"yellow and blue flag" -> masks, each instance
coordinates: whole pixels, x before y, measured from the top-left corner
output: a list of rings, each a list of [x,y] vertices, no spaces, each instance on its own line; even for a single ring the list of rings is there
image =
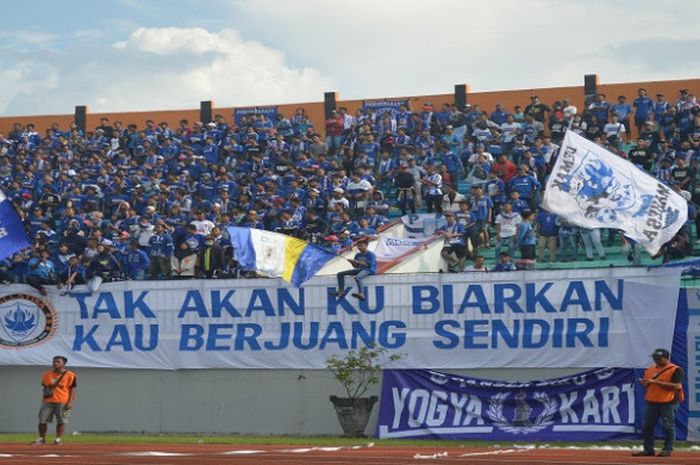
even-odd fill
[[[296,287],[300,287],[304,282],[312,278],[327,262],[336,257],[335,253],[299,239],[270,231],[240,227],[229,227],[228,229],[235,258],[243,270],[255,271],[270,277],[279,277]]]

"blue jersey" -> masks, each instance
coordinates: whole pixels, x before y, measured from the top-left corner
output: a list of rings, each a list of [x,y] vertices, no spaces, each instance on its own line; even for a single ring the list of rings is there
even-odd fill
[[[503,203],[506,201],[506,197],[505,190],[506,192],[505,184],[500,178],[496,178],[485,182],[484,189],[487,194],[492,200],[494,202]]]
[[[611,109],[613,114],[617,115],[620,121],[627,120],[632,112],[632,108],[629,104],[625,103],[618,103],[613,105],[612,105]]]
[[[149,239],[150,255],[152,257],[170,257],[173,252],[173,243],[171,235],[168,233],[163,233],[159,235],[154,235]]]
[[[459,245],[464,246],[465,244],[464,235],[466,230],[464,225],[456,221],[453,225],[446,224],[439,228],[439,231],[451,233],[457,235],[450,238],[447,242],[451,245]]]
[[[472,206],[471,210],[475,217],[476,221],[484,221],[488,220],[490,211],[493,207],[492,200],[488,197],[484,197],[478,198],[472,198]]]
[[[376,255],[372,252],[368,251],[364,253],[357,253],[354,258],[354,260],[364,263],[363,269],[368,269],[372,274],[376,274],[377,270],[377,262]]]
[[[526,200],[530,200],[537,189],[541,188],[541,185],[538,180],[531,176],[527,175],[515,177],[509,182],[509,192],[515,191],[519,192],[521,199]]]
[[[635,119],[640,120],[646,121],[649,117],[652,111],[653,105],[653,101],[648,97],[639,97],[634,100],[633,105],[635,109]]]
[[[539,231],[542,236],[556,236],[558,233],[557,216],[554,214],[542,209],[537,213],[536,220],[539,227]]]
[[[536,245],[536,238],[533,227],[530,223],[523,221],[518,226],[518,231],[519,243],[521,246],[526,245]]]

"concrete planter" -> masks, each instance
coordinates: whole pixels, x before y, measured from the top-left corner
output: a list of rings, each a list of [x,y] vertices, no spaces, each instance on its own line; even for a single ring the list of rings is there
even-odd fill
[[[356,399],[331,396],[330,400],[333,404],[335,408],[339,422],[346,436],[351,437],[366,437],[364,431],[367,425],[373,406],[378,400],[378,396],[372,396],[364,398],[358,398]]]

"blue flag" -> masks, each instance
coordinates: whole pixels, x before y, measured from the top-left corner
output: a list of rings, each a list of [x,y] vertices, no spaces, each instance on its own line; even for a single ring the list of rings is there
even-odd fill
[[[0,260],[10,256],[19,251],[30,246],[31,243],[19,216],[11,202],[1,190],[0,193]]]

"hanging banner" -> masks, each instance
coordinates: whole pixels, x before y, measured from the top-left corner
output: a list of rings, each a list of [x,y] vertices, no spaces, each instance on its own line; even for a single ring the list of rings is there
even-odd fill
[[[397,100],[391,100],[369,101],[363,101],[363,106],[361,107],[365,110],[370,108],[374,110],[376,115],[381,115],[384,113],[388,112],[392,114],[392,116],[399,112],[401,106],[408,107],[408,99],[399,99]]]
[[[401,238],[380,234],[374,252],[378,261],[388,261],[393,260],[413,250],[422,244],[426,240],[422,239]]]
[[[404,227],[404,233],[407,238],[426,238],[431,236],[437,229],[446,224],[446,220],[443,215],[439,213],[433,214],[423,213],[425,214],[417,214],[405,215],[401,217]]]
[[[103,284],[93,295],[83,286],[77,286],[72,294],[63,295],[51,285],[45,297],[27,285],[4,285],[0,297],[0,365],[45,365],[56,353],[69,357],[72,366],[169,369],[188,368],[324,368],[327,357],[369,345],[408,355],[389,368],[573,367],[593,368],[603,364],[620,367],[646,367],[650,348],[670,346],[673,338],[681,269],[608,268],[599,269],[467,274],[423,273],[407,275],[377,275],[366,278],[365,302],[348,296],[339,299],[335,296],[336,280],[334,276],[316,276],[299,288],[290,287],[280,279],[199,280],[180,281],[134,281]]]
[[[238,108],[234,109],[233,118],[234,116],[234,121],[237,126],[241,124],[242,118],[245,116],[253,115],[256,116],[261,114],[271,121],[273,125],[276,123],[278,108],[277,106],[271,106],[269,107],[258,107]]]
[[[674,344],[672,355],[672,360],[683,367],[687,373],[684,388],[686,393],[687,413],[683,404],[679,410],[680,415],[688,415],[687,441],[700,441],[700,289],[684,289],[678,306],[687,305],[687,318],[685,328],[676,328],[677,337],[686,336],[684,340],[681,340],[682,344]],[[683,353],[682,349],[688,349],[685,353],[687,366],[678,357]]]
[[[602,440],[635,438],[635,422],[640,414],[635,407],[635,381],[633,369],[611,369],[594,370],[567,377],[540,381],[520,382],[491,381],[425,370],[384,370],[377,430],[378,438],[418,438],[476,440],[598,441]]]

